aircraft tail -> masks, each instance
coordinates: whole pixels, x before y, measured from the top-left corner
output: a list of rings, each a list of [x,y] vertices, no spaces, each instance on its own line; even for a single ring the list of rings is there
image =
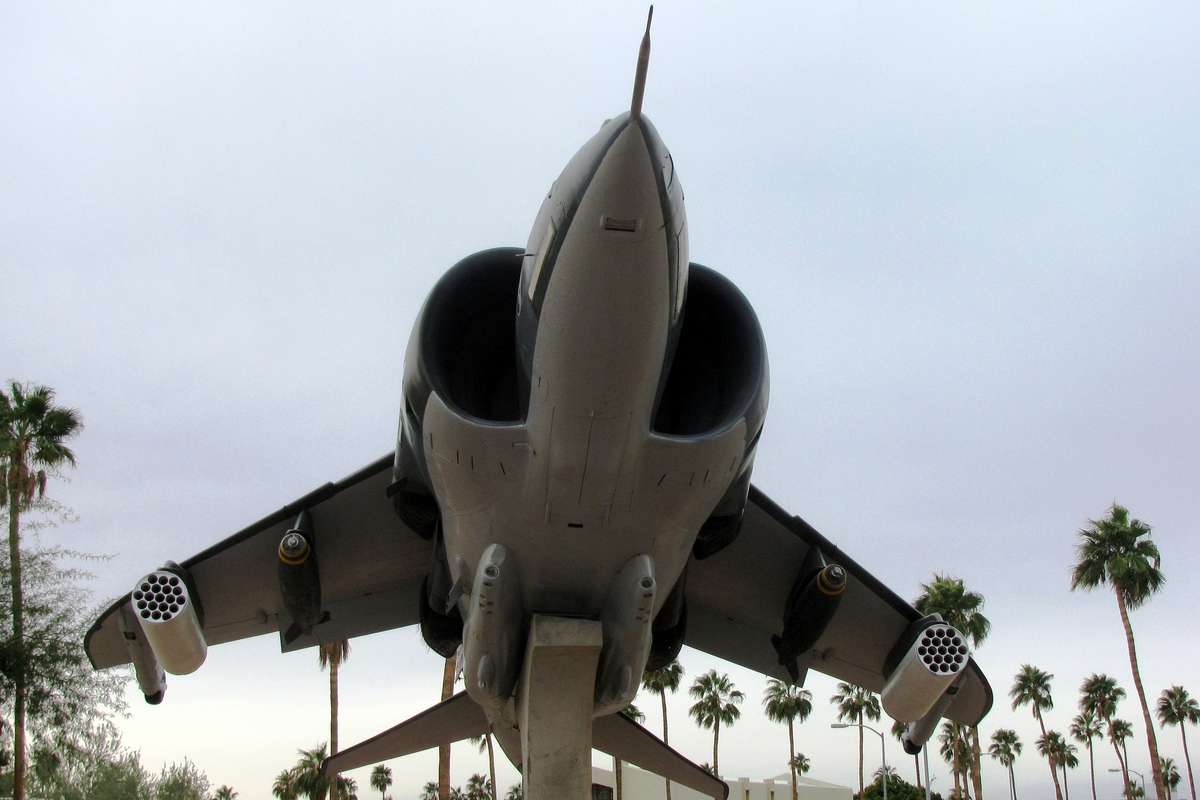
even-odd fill
[[[326,761],[326,774],[339,773],[417,752],[448,744],[475,736],[482,736],[489,732],[489,724],[483,709],[464,692],[460,693],[367,740],[342,751]]]
[[[593,747],[614,757],[661,776],[718,800],[727,800],[729,789],[727,784],[706,772],[697,765],[672,749],[652,733],[634,721],[619,713],[595,718],[593,725]]]

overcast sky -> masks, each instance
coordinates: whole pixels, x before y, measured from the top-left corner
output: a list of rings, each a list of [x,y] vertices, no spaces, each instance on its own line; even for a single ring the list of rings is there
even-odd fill
[[[1056,674],[1052,728],[1067,728],[1083,677],[1107,671],[1134,692],[1113,596],[1068,592],[1074,532],[1117,500],[1153,526],[1168,584],[1133,620],[1148,694],[1177,682],[1200,694],[1199,499],[1200,7],[1193,3],[658,4],[645,109],[671,150],[687,195],[692,258],[730,276],[757,308],[771,355],[772,398],[754,482],[910,599],[936,571],[961,577],[985,597],[994,632],[977,655],[998,696],[981,732],[1015,726],[1028,747],[1015,768],[1023,800],[1053,798],[1032,715],[1009,710],[1006,690],[1024,661]],[[644,4],[244,4],[4,4],[0,17],[0,377],[50,384],[86,421],[70,480],[50,489],[82,519],[43,538],[114,557],[94,582],[98,599],[122,594],[148,568],[193,554],[321,484],[349,473],[393,448],[404,347],[416,312],[436,278],[461,257],[488,246],[523,245],[546,187],[603,120],[628,107]],[[326,684],[312,651],[281,656],[274,636],[214,648],[198,674],[172,679],[165,703],[151,709],[133,691],[124,736],[152,768],[187,757],[248,800],[267,799],[273,776],[327,736]],[[352,744],[436,701],[441,665],[411,629],[359,639],[342,674],[342,743]],[[786,731],[760,715],[761,677],[685,650],[686,670],[725,669],[749,696],[742,721],[722,740],[722,772],[759,779],[785,771]],[[832,680],[812,677],[817,710],[797,735],[818,779],[857,785],[854,732],[830,731]],[[686,698],[671,698],[672,742],[696,761],[709,760],[712,739],[686,719]],[[437,773],[430,753],[394,762],[397,798],[410,798]],[[1131,766],[1146,770],[1145,733],[1134,701],[1119,710],[1135,724]],[[1118,796],[1110,747],[1097,751],[1101,800]],[[455,783],[485,765],[466,743],[455,748]],[[1002,770],[990,760],[984,770],[988,800],[1007,796]],[[1162,752],[1183,761],[1177,729],[1160,736]],[[652,728],[660,724],[655,697],[641,698]],[[1070,778],[1082,798],[1086,769]],[[951,785],[943,763],[933,788]]]

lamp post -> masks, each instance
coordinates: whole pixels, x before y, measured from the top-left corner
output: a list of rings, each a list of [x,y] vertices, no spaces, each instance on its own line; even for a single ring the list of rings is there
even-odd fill
[[[839,729],[851,727],[856,727],[871,731],[880,737],[881,741],[882,771],[881,780],[883,787],[883,800],[887,800],[887,788],[888,778],[886,756],[886,737],[879,731],[869,726],[859,723],[832,723],[831,728]]]
[[[1127,768],[1126,767],[1126,772],[1128,772],[1138,776],[1141,780],[1143,794],[1143,798],[1145,795],[1145,778],[1143,774],[1137,771]],[[1112,773],[1118,773],[1122,770],[1114,768],[1110,768],[1108,771]]]

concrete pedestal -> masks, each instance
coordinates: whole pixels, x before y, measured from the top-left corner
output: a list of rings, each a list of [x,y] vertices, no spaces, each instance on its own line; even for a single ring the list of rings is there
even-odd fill
[[[516,705],[523,755],[523,786],[525,800],[590,800],[592,779],[591,752],[596,669],[603,642],[602,625],[597,621],[534,615],[527,642],[522,670],[517,688]]]

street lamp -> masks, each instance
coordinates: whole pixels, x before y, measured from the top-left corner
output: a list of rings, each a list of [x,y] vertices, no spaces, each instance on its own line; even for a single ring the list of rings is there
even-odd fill
[[[859,723],[832,723],[831,728],[839,729],[851,727],[856,727],[870,731],[881,737],[882,772],[881,779],[883,787],[883,800],[887,800],[887,791],[888,775],[886,757],[886,737],[880,732],[869,726]]]
[[[1145,778],[1143,774],[1137,771],[1127,768],[1126,767],[1126,772],[1132,773],[1138,776],[1141,780],[1143,795],[1144,797],[1146,792],[1145,785]],[[1118,773],[1122,770],[1114,768],[1110,768],[1108,771],[1112,773]]]

